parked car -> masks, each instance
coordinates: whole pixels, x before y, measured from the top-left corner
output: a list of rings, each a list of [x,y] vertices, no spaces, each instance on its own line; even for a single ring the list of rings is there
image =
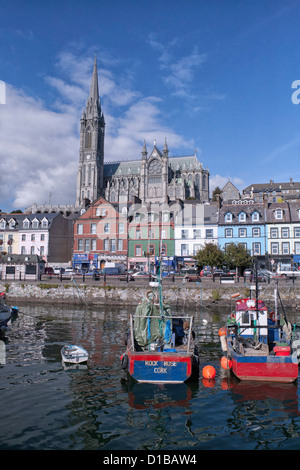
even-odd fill
[[[108,268],[103,268],[100,272],[100,274],[105,275],[114,275],[116,276],[120,274],[119,268],[115,267],[106,267]]]
[[[221,269],[217,269],[213,271],[213,276],[215,277],[219,277],[224,275],[224,271]]]
[[[62,275],[62,278],[70,278],[76,274],[76,272],[72,269],[74,268],[68,267],[67,267],[61,275]]]
[[[45,274],[48,275],[54,275],[55,273],[53,267],[45,267]]]
[[[134,274],[128,273],[125,272],[125,273],[119,275],[118,279],[124,281],[134,281],[135,279],[133,275]]]
[[[55,267],[53,268],[54,270],[54,274],[60,274],[64,272],[66,270],[63,268],[59,267]]]

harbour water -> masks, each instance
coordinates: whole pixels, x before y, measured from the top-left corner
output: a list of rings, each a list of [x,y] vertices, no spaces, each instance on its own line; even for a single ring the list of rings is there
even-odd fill
[[[120,365],[120,357],[124,350],[124,333],[127,325],[130,308],[103,307],[91,311],[84,308],[69,309],[47,305],[34,307],[19,305],[20,312],[0,349],[0,393],[2,405],[0,409],[0,449],[5,450],[46,450],[151,451],[250,450],[294,450],[300,448],[300,408],[299,383],[289,385],[271,384],[247,384],[235,381],[220,366],[221,350],[217,331],[224,324],[227,312],[221,310],[201,309],[193,313],[195,318],[195,331],[200,353],[200,377],[189,384],[165,385],[128,384]],[[68,369],[62,364],[60,350],[65,343],[79,344],[88,350],[90,356],[87,365]],[[204,380],[201,373],[203,367],[209,364],[216,368],[216,377],[214,381]],[[299,323],[300,319],[292,318],[293,322]]]

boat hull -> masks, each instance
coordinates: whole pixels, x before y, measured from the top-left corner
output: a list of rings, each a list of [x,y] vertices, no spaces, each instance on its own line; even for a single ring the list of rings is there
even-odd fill
[[[61,351],[61,354],[63,362],[71,364],[77,364],[87,362],[88,358],[88,353],[84,349],[77,346],[70,345],[72,346],[64,346]]]
[[[298,364],[291,355],[287,356],[266,355],[264,356],[239,356],[236,352],[229,348],[228,351],[228,356],[232,362],[231,370],[236,377],[241,380],[276,382],[287,383],[293,383],[298,377]]]
[[[133,352],[128,350],[122,358],[122,366],[135,381],[142,383],[182,383],[190,379],[193,375],[197,373],[199,369],[199,364],[193,353],[189,354],[184,354],[168,352]]]

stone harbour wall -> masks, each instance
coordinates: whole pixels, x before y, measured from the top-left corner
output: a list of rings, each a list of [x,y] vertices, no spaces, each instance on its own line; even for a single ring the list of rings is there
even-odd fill
[[[58,304],[94,306],[109,305],[137,305],[142,299],[150,288],[147,284],[140,286],[135,286],[130,283],[124,286],[111,286],[63,283],[51,284],[35,282],[10,282],[0,281],[0,292],[6,292],[8,304],[12,305],[38,303],[53,303]],[[198,308],[202,305],[207,306],[212,304],[229,305],[233,302],[232,295],[239,293],[241,297],[248,297],[250,293],[249,285],[243,283],[224,285],[219,284],[209,285],[190,283],[164,287],[163,292],[165,300],[173,306],[186,306]],[[284,285],[280,289],[280,296],[285,305],[300,310],[300,285]],[[260,298],[272,302],[274,298],[274,286],[261,285]]]

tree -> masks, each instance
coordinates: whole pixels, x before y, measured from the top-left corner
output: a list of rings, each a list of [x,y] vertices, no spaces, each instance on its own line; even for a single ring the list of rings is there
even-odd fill
[[[251,265],[252,261],[251,255],[249,251],[244,245],[240,243],[236,244],[235,243],[231,243],[226,246],[225,253],[225,263],[229,268],[233,268],[237,267],[243,270],[250,265]]]
[[[222,191],[221,190],[219,186],[217,186],[214,190],[212,196],[212,201],[216,201],[217,199],[217,195],[220,195]]]
[[[213,266],[220,267],[224,264],[224,253],[216,244],[212,243],[207,243],[204,248],[201,249],[196,253],[195,258],[199,267],[208,266],[215,267]]]

